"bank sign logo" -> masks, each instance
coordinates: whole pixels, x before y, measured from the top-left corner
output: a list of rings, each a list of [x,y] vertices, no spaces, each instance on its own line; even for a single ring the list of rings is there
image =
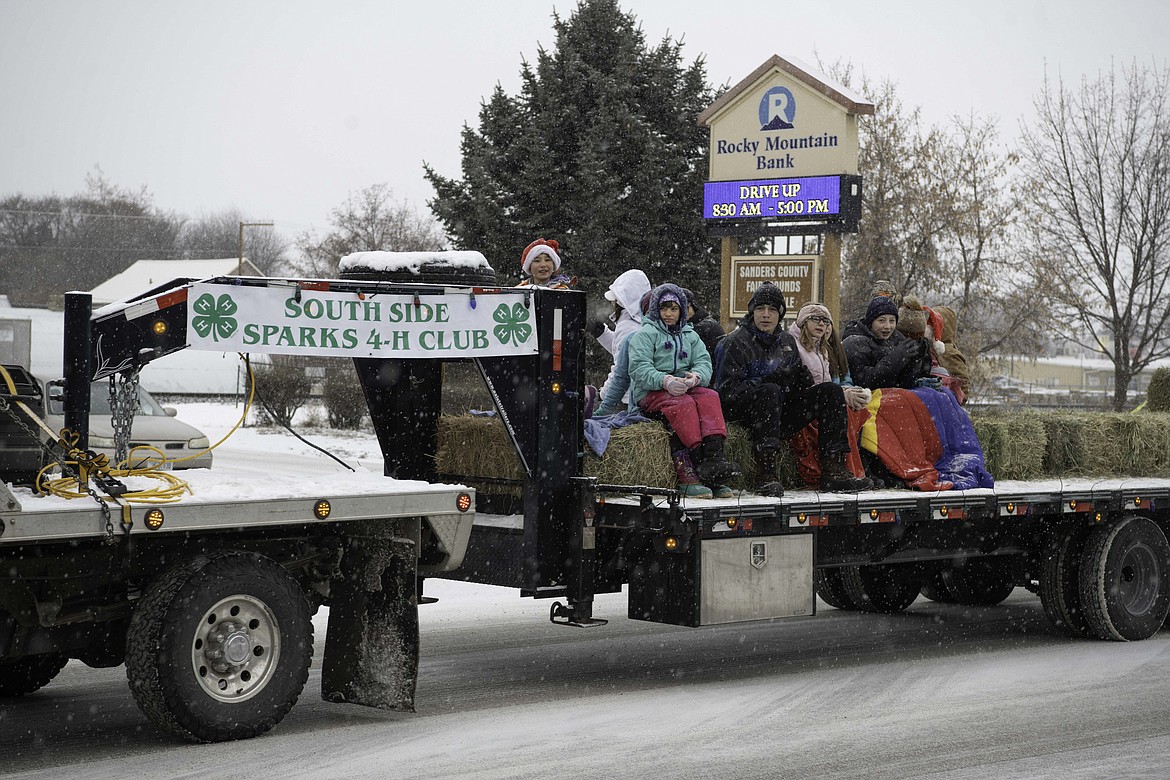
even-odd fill
[[[787,87],[779,86],[773,86],[763,96],[759,105],[759,118],[761,126],[761,131],[782,130],[793,129],[796,112],[796,101],[794,95]]]

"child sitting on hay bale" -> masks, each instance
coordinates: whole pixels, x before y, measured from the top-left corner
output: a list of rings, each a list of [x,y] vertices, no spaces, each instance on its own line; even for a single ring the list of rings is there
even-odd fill
[[[811,373],[802,361],[794,338],[779,327],[787,308],[784,295],[775,284],[766,281],[757,288],[738,327],[720,342],[716,387],[732,418],[750,426],[758,463],[767,480],[757,490],[763,495],[781,496],[784,488],[775,476],[777,454],[784,441],[816,419],[819,427],[818,446],[821,466],[820,489],[829,492],[855,492],[872,487],[871,479],[855,477],[844,464],[848,452],[846,399],[841,386],[830,381],[815,384]]]
[[[716,497],[729,497],[734,493],[724,484],[740,473],[740,469],[723,456],[723,447],[727,432],[718,395],[707,387],[712,375],[712,363],[706,348],[692,326],[684,320],[687,297],[677,285],[663,284],[653,290],[642,326],[628,341],[628,353],[631,401],[645,412],[663,414],[695,465],[695,477],[710,488]]]

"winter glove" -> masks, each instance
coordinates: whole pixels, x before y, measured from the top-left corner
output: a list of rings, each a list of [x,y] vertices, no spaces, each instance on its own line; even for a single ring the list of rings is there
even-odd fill
[[[942,391],[942,384],[939,378],[932,376],[918,378],[914,383],[918,387],[930,388],[938,391]]]
[[[843,389],[847,406],[854,411],[859,411],[867,406],[872,397],[871,391],[866,388],[854,386],[846,386]]]
[[[683,379],[669,374],[665,375],[662,383],[663,389],[673,396],[680,396],[686,393],[689,388]]]
[[[606,329],[606,324],[605,320],[595,320],[597,321],[587,322],[586,329],[590,334],[596,338],[599,338]]]
[[[701,378],[696,372],[687,372],[684,377],[683,380],[686,384],[688,388],[693,388],[701,384]]]
[[[908,338],[896,348],[904,362],[911,362],[919,360],[923,357],[928,346],[924,339]]]

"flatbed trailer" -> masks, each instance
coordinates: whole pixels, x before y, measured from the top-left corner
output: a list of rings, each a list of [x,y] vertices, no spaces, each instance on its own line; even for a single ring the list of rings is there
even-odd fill
[[[1047,616],[1074,635],[1115,640],[1145,639],[1161,629],[1170,611],[1170,479],[1126,478],[1001,482],[992,489],[922,493],[894,489],[847,494],[793,491],[779,499],[743,493],[733,500],[683,500],[676,490],[601,483],[583,474],[585,296],[582,292],[390,281],[379,271],[344,265],[341,280],[234,278],[175,280],[111,309],[66,311],[66,424],[84,426],[89,382],[186,347],[196,309],[208,333],[244,334],[255,351],[282,352],[310,338],[352,358],[383,453],[386,477],[432,487],[367,493],[340,482],[286,496],[266,507],[229,499],[162,508],[162,525],[151,531],[150,510],[131,510],[129,524],[89,506],[63,522],[71,530],[44,537],[46,523],[16,491],[0,495],[0,554],[6,567],[0,591],[0,687],[47,681],[68,656],[99,666],[125,662],[135,695],[155,724],[188,739],[211,741],[259,734],[276,724],[299,692],[308,663],[307,614],[314,604],[331,607],[323,670],[324,698],[411,710],[418,659],[417,605],[429,576],[513,586],[525,597],[551,599],[550,620],[579,628],[604,625],[592,613],[594,595],[628,589],[630,618],[690,626],[813,615],[819,598],[836,608],[888,612],[902,610],[921,595],[966,604],[997,604],[1019,585],[1038,591]],[[437,476],[436,451],[445,362],[472,362],[484,382],[523,472],[520,512],[472,518],[474,494]],[[276,636],[283,642],[279,665],[266,659]],[[264,322],[249,321],[251,309],[267,311]],[[313,514],[325,498],[330,516]]]
[[[594,593],[629,589],[628,617],[689,626],[816,615],[816,594],[833,607],[883,612],[904,610],[921,592],[936,600],[975,604],[998,604],[1018,585],[1040,592],[1048,617],[1074,634],[1111,639],[1140,639],[1159,629],[1164,621],[1166,549],[1144,538],[1155,525],[1163,534],[1170,511],[1170,478],[1079,478],[1064,480],[999,482],[994,488],[927,492],[885,489],[846,495],[794,489],[780,499],[745,493],[735,499],[681,500],[663,491],[600,485],[591,535],[598,558],[608,563],[595,568]],[[533,597],[566,598],[569,587],[524,587],[525,516],[478,514],[462,567],[437,576],[517,587]],[[1082,595],[1081,560],[1089,536],[1111,537],[1085,565],[1101,588]],[[553,621],[588,625],[558,601],[550,611]],[[1098,595],[1098,609],[1088,618],[1081,604]]]

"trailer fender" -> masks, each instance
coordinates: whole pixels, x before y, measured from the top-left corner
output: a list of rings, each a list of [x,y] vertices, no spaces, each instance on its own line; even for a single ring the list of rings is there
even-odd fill
[[[419,632],[417,612],[416,581],[420,520],[416,519],[365,521],[351,525],[342,564],[342,578],[331,582],[327,636],[322,668],[322,697],[325,701],[352,703],[383,709],[413,712],[419,655]]]

